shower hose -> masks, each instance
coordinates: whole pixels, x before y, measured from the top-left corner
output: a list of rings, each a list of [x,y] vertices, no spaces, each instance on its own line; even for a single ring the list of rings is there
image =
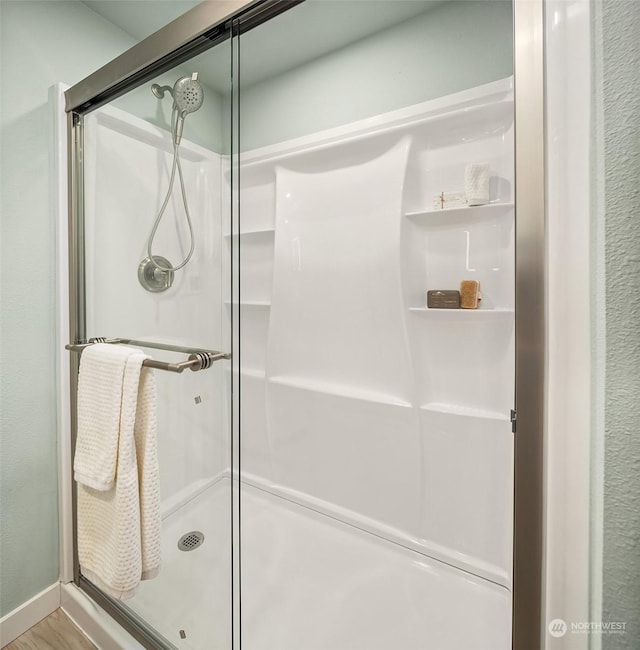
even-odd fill
[[[188,206],[183,176],[179,154],[179,144],[176,143],[175,132],[177,126],[178,110],[174,107],[172,112],[171,123],[171,127],[173,147],[173,160],[168,189],[162,205],[158,213],[151,231],[147,244],[147,253],[149,258],[161,271],[174,272],[184,267],[190,260],[194,252],[195,242],[193,228]],[[178,173],[183,203],[185,210],[190,236],[190,251],[181,263],[174,266],[164,266],[158,263],[154,257],[152,251],[152,246],[154,238],[170,199],[174,185],[176,169]]]

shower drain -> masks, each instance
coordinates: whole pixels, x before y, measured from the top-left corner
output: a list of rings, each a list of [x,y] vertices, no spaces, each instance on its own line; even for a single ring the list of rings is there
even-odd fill
[[[192,531],[185,534],[179,539],[178,544],[178,549],[182,551],[191,551],[201,546],[204,540],[204,533],[197,531]]]

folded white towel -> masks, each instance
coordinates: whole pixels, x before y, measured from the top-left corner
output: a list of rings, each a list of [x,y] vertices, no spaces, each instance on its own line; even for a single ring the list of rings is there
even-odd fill
[[[91,350],[90,363],[81,363],[78,402],[78,417],[80,422],[82,408],[105,414],[109,426],[94,425],[94,430],[107,431],[106,447],[112,446],[112,415],[109,409],[100,407],[104,396],[118,389],[87,380],[87,368],[103,361],[108,368],[114,356],[103,348],[117,348],[126,359],[119,386],[121,395],[116,452],[115,480],[111,489],[96,489],[85,483],[83,476],[88,475],[92,481],[96,475],[89,456],[81,455],[83,472],[75,471],[78,483],[78,555],[83,575],[114,598],[123,599],[133,596],[141,579],[151,578],[158,574],[160,563],[160,512],[159,475],[157,457],[155,380],[152,370],[141,367],[145,356],[140,350],[98,344],[84,351],[83,358]],[[110,454],[103,453],[98,439],[92,443],[100,460],[100,470],[108,465],[105,460]],[[116,375],[105,370],[96,372],[105,379]],[[87,421],[98,418],[85,413],[82,417]],[[103,471],[100,484],[104,485],[107,472]],[[91,396],[84,393],[89,386],[94,392]]]
[[[76,448],[74,460],[74,476],[75,480],[97,490],[109,490],[114,486],[115,478],[121,414],[123,377],[127,360],[134,350],[123,346],[104,344],[94,344],[86,349],[81,356],[78,385],[77,418],[78,416]]]
[[[142,368],[138,393],[138,402],[134,429],[139,487],[141,542],[141,580],[153,579],[158,573],[161,561],[161,511],[159,466],[157,456],[157,447],[156,392],[155,375],[150,368]]]
[[[464,179],[465,193],[467,201],[470,206],[475,206],[488,204],[490,200],[490,168],[489,163],[475,163],[466,165]]]

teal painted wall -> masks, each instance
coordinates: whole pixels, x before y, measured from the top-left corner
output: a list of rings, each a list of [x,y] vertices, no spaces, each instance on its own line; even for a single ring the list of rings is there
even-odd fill
[[[52,141],[51,122],[47,103],[49,86],[57,82],[74,83],[132,45],[132,39],[79,2],[4,1],[0,2],[1,42],[1,112],[0,116],[2,253],[0,278],[2,295],[0,318],[1,336],[0,533],[0,616],[6,614],[59,579],[55,346],[55,226],[51,209],[49,153]]]
[[[0,5],[1,39],[1,70],[0,157],[2,172],[0,196],[2,227],[1,289],[2,299],[0,315],[2,376],[0,382],[0,617],[59,579],[55,346],[55,226],[50,191],[51,173],[49,155],[53,144],[51,119],[48,104],[48,87],[59,82],[72,85],[134,45],[135,39],[78,1],[1,0]],[[204,107],[187,119],[184,137],[217,151],[221,150],[221,96],[207,88]],[[171,111],[171,99],[160,102],[150,93],[150,84],[122,97],[114,104],[166,129]],[[179,68],[159,77],[158,83],[171,84],[186,71]]]
[[[507,77],[513,74],[513,22],[511,2],[502,0],[452,0],[399,24],[282,74],[241,89],[241,149],[248,150],[345,124]],[[282,33],[277,18],[241,36],[241,81],[243,72],[261,64],[261,58],[269,56],[269,52],[256,52],[249,42],[259,30],[268,30],[274,40],[288,39],[287,33]],[[289,11],[304,14],[304,4]],[[326,2],[326,12],[331,14],[333,2]],[[356,3],[365,13],[367,3]],[[331,25],[331,20],[323,20],[322,25]]]

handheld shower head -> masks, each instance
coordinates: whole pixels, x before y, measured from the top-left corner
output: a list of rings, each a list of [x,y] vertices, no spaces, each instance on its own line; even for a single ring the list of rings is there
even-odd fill
[[[204,92],[202,87],[198,80],[198,72],[188,76],[183,77],[177,80],[173,88],[172,94],[174,102],[174,108],[177,112],[176,124],[174,136],[174,144],[179,145],[181,140],[184,123],[185,118],[187,114],[197,111],[202,105],[204,100]]]
[[[173,277],[173,273],[184,267],[192,257],[195,246],[195,239],[191,217],[189,211],[179,153],[179,147],[186,115],[198,110],[204,101],[204,93],[196,72],[189,76],[178,79],[173,88],[156,84],[151,85],[151,90],[155,97],[162,99],[167,91],[173,97],[173,103],[171,121],[171,130],[173,138],[173,160],[168,189],[161,207],[157,215],[147,242],[147,257],[141,264],[139,271],[139,279],[144,288],[150,291],[164,291],[170,287]],[[176,172],[178,173],[183,203],[191,240],[189,253],[178,265],[172,266],[166,258],[155,256],[152,251],[153,241],[172,194]]]

